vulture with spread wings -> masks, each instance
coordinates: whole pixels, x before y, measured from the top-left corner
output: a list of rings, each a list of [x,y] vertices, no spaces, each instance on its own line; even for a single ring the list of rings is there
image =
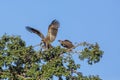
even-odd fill
[[[28,26],[26,28],[28,31],[36,34],[41,37],[42,41],[44,44],[45,48],[47,48],[47,49],[51,47],[52,47],[51,44],[55,39],[57,35],[59,26],[61,25],[59,23],[56,19],[52,21],[48,28],[48,32],[46,37],[38,30]]]
[[[74,48],[74,46],[71,41],[67,40],[58,40],[62,46],[68,49],[70,49]]]

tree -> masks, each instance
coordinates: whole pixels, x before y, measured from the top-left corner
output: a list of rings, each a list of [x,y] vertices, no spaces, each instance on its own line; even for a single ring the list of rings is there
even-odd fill
[[[71,51],[70,51],[67,49],[60,46],[58,46],[45,50],[40,46],[40,50],[34,50],[34,47],[32,46],[26,46],[26,43],[18,36],[12,36],[4,34],[0,39],[0,79],[19,80],[53,80],[54,75],[55,76],[58,77],[59,80],[63,80],[63,78],[66,80],[101,80],[98,75],[96,76],[92,75],[86,76],[83,75],[81,71],[80,73],[77,69],[80,69],[80,64],[76,64],[74,60],[72,55],[77,53],[79,60],[87,60],[89,65],[92,65],[99,62],[102,57],[103,53],[103,51],[102,51],[97,43],[93,44],[92,44],[85,42],[78,43],[75,48],[82,47],[82,50],[78,51],[75,51],[75,49]]]

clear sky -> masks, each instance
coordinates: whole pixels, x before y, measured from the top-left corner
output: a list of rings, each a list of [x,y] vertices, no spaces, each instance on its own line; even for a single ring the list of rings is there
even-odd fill
[[[47,33],[47,29],[49,24],[54,19],[60,20],[59,21],[61,25],[56,40],[53,45],[59,45],[58,41],[57,40],[62,39],[68,39],[72,41],[74,44],[74,42],[78,42],[87,41],[91,43],[97,42],[99,43],[101,48],[104,52],[104,55],[100,62],[96,64],[91,66],[86,64],[86,61],[82,62],[81,63],[81,67],[80,71],[85,75],[94,74],[92,75],[97,75],[97,74],[104,80],[120,80],[120,52],[119,54],[120,46],[120,0],[0,0],[0,36],[1,36],[5,33],[9,34],[10,35],[19,35],[23,38],[22,39],[26,41],[27,45],[35,45],[39,43],[40,41],[39,37],[26,31],[24,26],[31,26],[38,29],[45,34]]]

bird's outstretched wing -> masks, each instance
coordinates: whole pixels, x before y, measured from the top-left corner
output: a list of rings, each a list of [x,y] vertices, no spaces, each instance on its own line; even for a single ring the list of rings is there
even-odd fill
[[[48,36],[50,40],[50,42],[53,42],[55,39],[57,35],[58,29],[60,25],[58,21],[56,19],[52,21],[48,28],[47,38]]]
[[[29,32],[34,33],[41,37],[42,39],[46,38],[44,36],[40,31],[29,26],[26,26],[26,28]]]

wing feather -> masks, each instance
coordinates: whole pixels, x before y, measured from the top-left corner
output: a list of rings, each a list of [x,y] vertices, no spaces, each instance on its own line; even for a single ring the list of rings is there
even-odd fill
[[[28,26],[26,26],[26,28],[29,32],[34,33],[41,37],[43,39],[44,39],[44,35],[38,30]]]
[[[64,45],[64,47],[69,48],[73,48],[74,46],[71,41],[67,40],[65,40],[62,42]]]
[[[56,19],[52,21],[48,28],[48,32],[47,37],[49,37],[51,42],[53,42],[55,39],[57,35],[59,26],[61,25],[59,23]]]
[[[72,44],[72,42],[68,40],[65,40],[63,41],[68,42]]]

